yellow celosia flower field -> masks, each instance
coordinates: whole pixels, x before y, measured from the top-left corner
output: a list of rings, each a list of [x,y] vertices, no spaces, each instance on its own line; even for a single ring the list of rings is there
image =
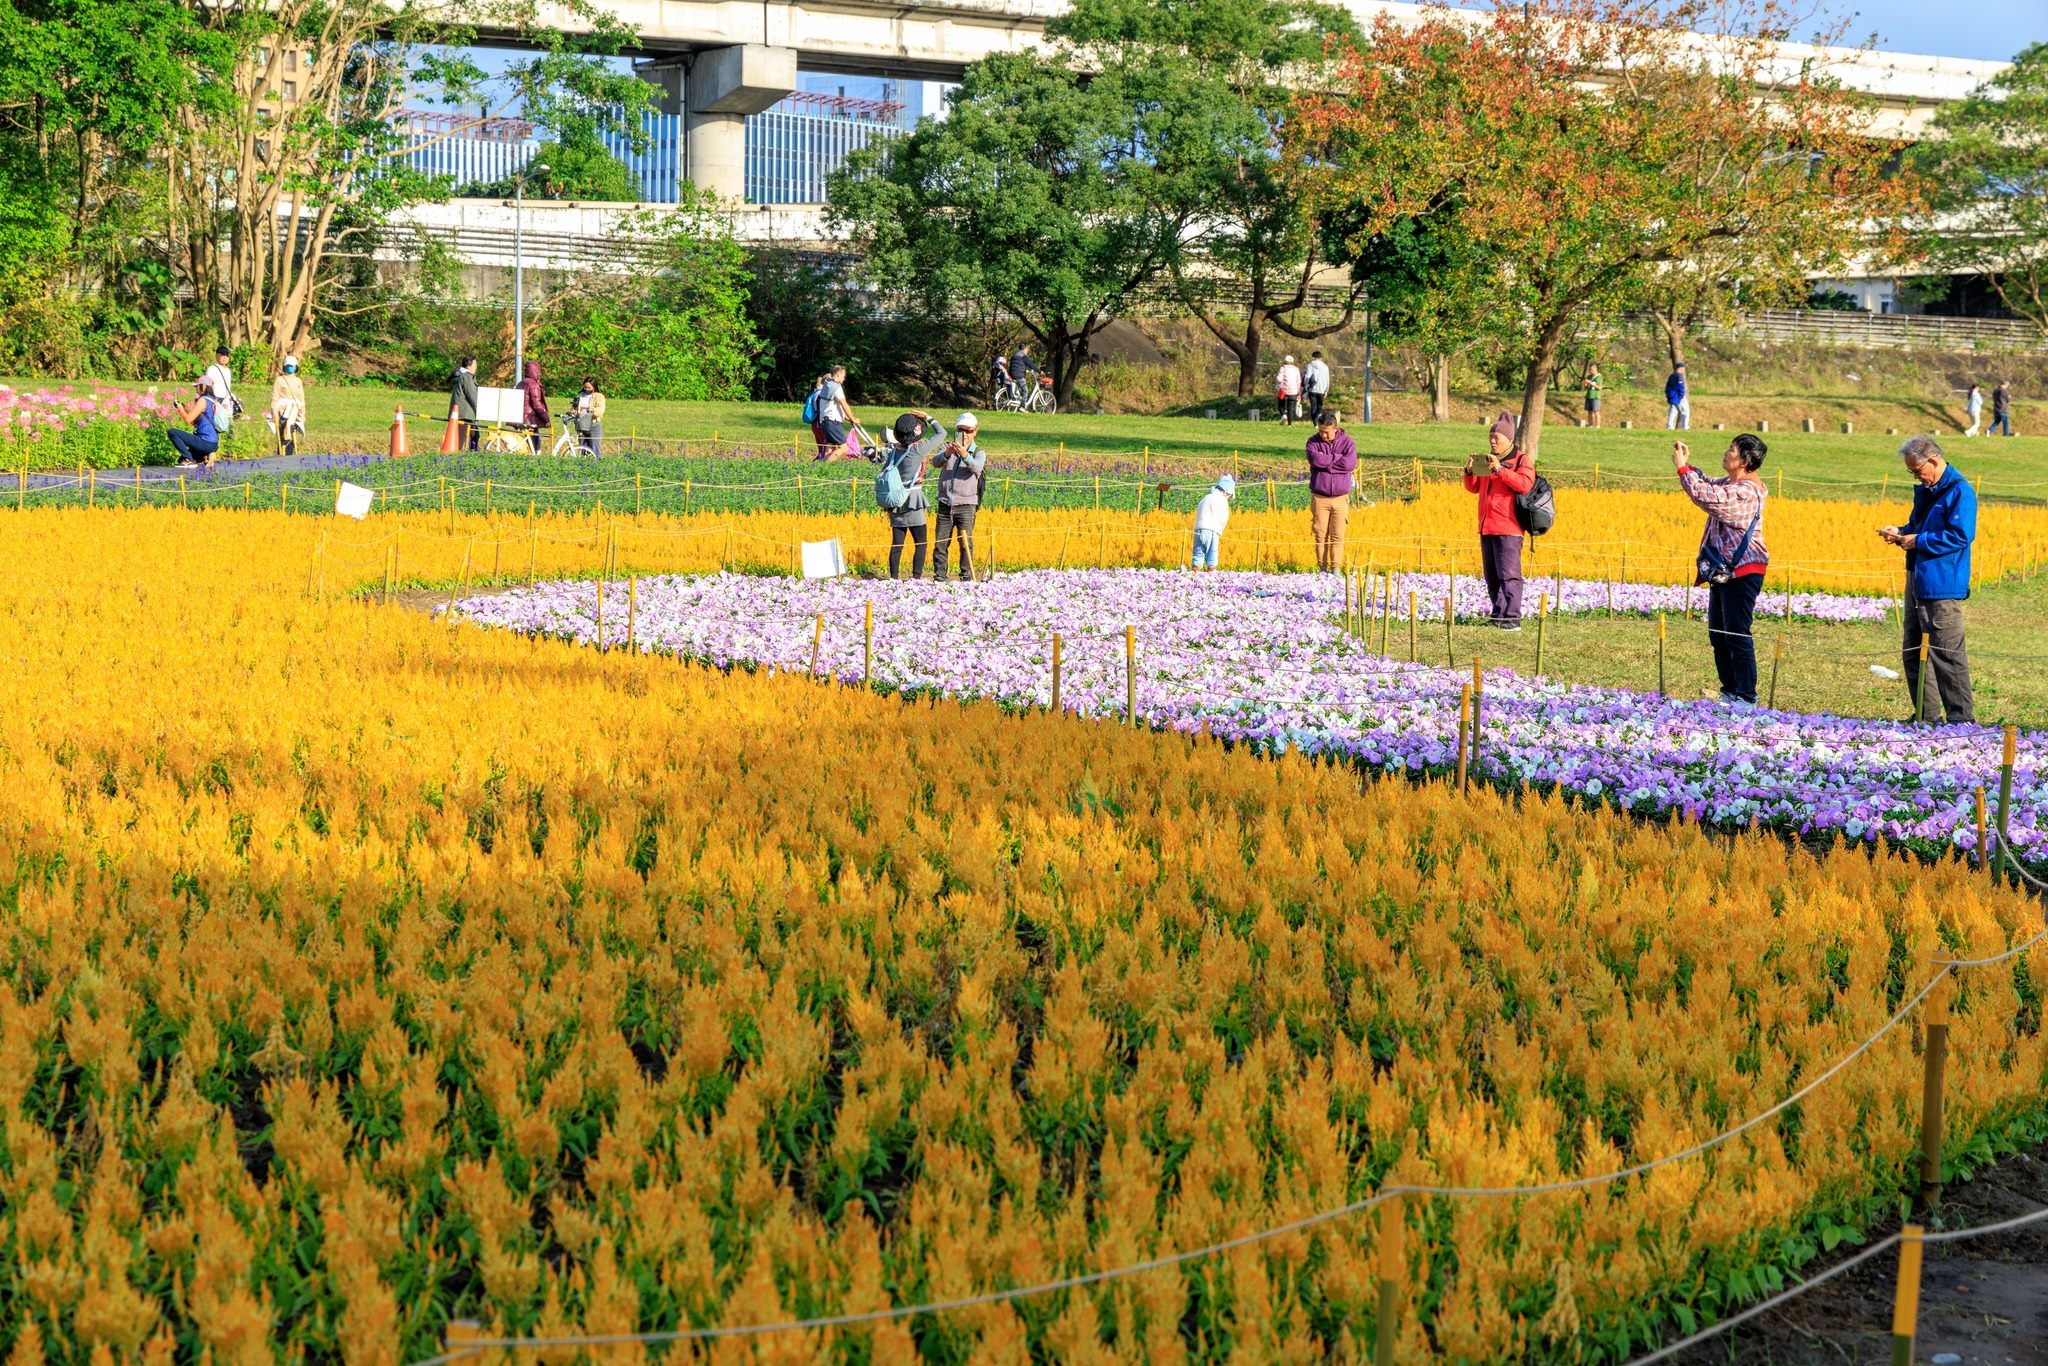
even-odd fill
[[[324,541],[308,526],[303,554],[332,566],[324,585],[382,580],[392,550],[399,582],[545,577],[597,572],[601,564],[641,572],[704,572],[725,568],[792,573],[801,542],[838,538],[856,569],[885,568],[890,533],[883,513],[726,512],[633,516],[628,489],[625,504],[577,516],[525,516],[517,505],[497,514],[392,512],[338,525]],[[1625,582],[1690,583],[1704,516],[1679,493],[1574,491],[1562,496],[1558,529],[1528,541],[1524,561],[1531,601],[1553,576]],[[1191,523],[1182,513],[1010,508],[985,507],[976,528],[983,561],[997,568],[1170,566],[1187,563]],[[1879,542],[1874,527],[1904,521],[1909,505],[1774,499],[1766,516],[1773,586],[1884,596],[1903,592],[1903,554]],[[1348,522],[1347,557],[1355,568],[1478,572],[1475,501],[1458,486],[1435,483],[1414,500],[1395,499],[1355,508]],[[1316,562],[1306,512],[1265,512],[1257,486],[1247,485],[1221,543],[1223,569],[1307,570]],[[1987,583],[2048,560],[2048,507],[1995,504],[1982,507],[1973,571],[1976,582]]]
[[[0,927],[0,1341],[16,1360],[406,1361],[435,1353],[451,1316],[515,1334],[622,1333],[861,1311],[1093,1271],[1254,1231],[1403,1182],[1509,1186],[1604,1172],[1688,1145],[1768,1107],[1877,1030],[1944,949],[1994,954],[2039,926],[2039,908],[1962,866],[1718,838],[1542,800],[1457,795],[1293,758],[1258,760],[1204,740],[684,665],[490,633],[341,597],[308,598],[312,523],[276,515],[76,512],[6,518],[8,652],[0,656],[0,833],[10,874]],[[1918,1137],[1918,1022],[1911,1018],[1792,1112],[1698,1159],[1568,1196],[1408,1200],[1401,1358],[1473,1361],[1607,1352],[1677,1304],[1706,1317],[1781,1268],[1787,1230],[1853,1215],[1902,1189]],[[1302,1361],[1366,1353],[1374,1335],[1376,1217],[1341,1219],[1176,1269],[910,1323],[675,1346],[681,1360]],[[1951,1145],[2041,1107],[2047,1058],[2038,1000],[2048,949],[1962,976],[1950,1049]]]

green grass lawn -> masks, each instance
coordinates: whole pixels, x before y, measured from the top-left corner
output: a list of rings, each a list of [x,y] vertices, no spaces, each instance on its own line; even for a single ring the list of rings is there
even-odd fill
[[[1883,623],[1756,622],[1761,698],[1769,686],[1775,645],[1781,634],[1786,644],[1777,679],[1776,703],[1782,708],[1898,720],[1913,711],[1903,680],[1886,680],[1870,672],[1872,664],[1900,672],[1901,630],[1896,612]],[[2012,580],[1976,593],[1967,606],[1967,635],[1978,720],[1987,724],[2048,725],[2048,643],[2041,626],[2048,618],[2048,575],[2028,581]],[[1658,681],[1657,623],[1652,617],[1551,617],[1543,633],[1543,676],[1567,681],[1654,691]],[[1505,633],[1475,624],[1454,627],[1448,651],[1441,622],[1418,625],[1418,655],[1424,662],[1468,666],[1477,654],[1487,667],[1533,673],[1538,643],[1534,621],[1518,633]],[[1667,618],[1664,663],[1666,691],[1681,700],[1717,696],[1718,690],[1704,619]],[[1393,622],[1389,653],[1408,659],[1406,622]],[[1940,712],[1930,678],[1929,709]]]
[[[982,440],[998,464],[1043,465],[1065,457],[1078,464],[1138,462],[1149,447],[1156,468],[1191,462],[1198,477],[1221,469],[1234,453],[1263,466],[1297,459],[1309,431],[1269,422],[1060,414],[1054,417],[982,412]],[[690,403],[616,399],[609,404],[606,438],[719,444],[719,452],[808,456],[811,448],[795,405],[780,403]],[[1767,474],[1792,496],[1877,496],[1885,476],[1899,484],[1898,437],[1772,432]],[[1541,461],[1554,483],[1579,487],[1598,478],[1603,486],[1668,487],[1671,435],[1662,431],[1579,430],[1552,422],[1544,432]],[[309,451],[384,452],[394,409],[401,405],[411,414],[446,414],[446,395],[367,387],[314,387],[309,394]],[[1951,435],[1944,443],[1957,464],[1990,495],[2048,500],[2048,436],[1965,439]],[[1476,425],[1351,424],[1348,428],[1365,458],[1419,459],[1438,466],[1460,461],[1484,444]],[[1696,460],[1714,468],[1731,431],[1691,433]],[[408,421],[413,451],[434,451],[442,430],[432,419]],[[878,432],[897,410],[855,405],[869,430]],[[1711,414],[1713,395],[1701,394],[1695,408]],[[949,423],[957,410],[939,413]]]

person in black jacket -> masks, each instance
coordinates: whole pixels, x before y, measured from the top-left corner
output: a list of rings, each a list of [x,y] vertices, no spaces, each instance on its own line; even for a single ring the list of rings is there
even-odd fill
[[[472,452],[478,449],[477,409],[478,401],[478,389],[476,373],[476,358],[472,355],[464,355],[450,378],[451,418],[462,423],[466,436],[466,448]]]

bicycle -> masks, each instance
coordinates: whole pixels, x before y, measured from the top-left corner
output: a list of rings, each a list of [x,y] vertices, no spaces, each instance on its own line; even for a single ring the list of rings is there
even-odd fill
[[[1052,388],[1052,379],[1042,376],[1038,378],[1036,387],[1025,397],[1015,410],[1021,412],[1037,412],[1052,416],[1058,410]]]
[[[531,446],[525,428],[499,425],[487,428],[478,444],[481,451],[496,454],[531,454]]]
[[[550,453],[554,457],[561,457],[567,455],[578,455],[586,453],[583,434],[577,429],[574,411],[562,414],[560,419],[562,428]]]
[[[996,385],[992,395],[991,406],[997,410],[1014,412],[1022,410],[1025,397],[1024,386],[1016,380],[1005,380]]]

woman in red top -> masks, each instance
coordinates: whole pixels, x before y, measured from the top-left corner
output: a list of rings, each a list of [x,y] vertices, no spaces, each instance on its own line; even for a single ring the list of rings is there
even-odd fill
[[[1521,630],[1523,580],[1521,566],[1523,531],[1515,510],[1515,497],[1530,491],[1535,481],[1534,461],[1515,442],[1516,420],[1503,410],[1489,429],[1489,450],[1484,458],[1486,473],[1476,474],[1482,457],[1474,456],[1463,478],[1467,491],[1476,494],[1484,576],[1491,606],[1490,624],[1505,631]]]

